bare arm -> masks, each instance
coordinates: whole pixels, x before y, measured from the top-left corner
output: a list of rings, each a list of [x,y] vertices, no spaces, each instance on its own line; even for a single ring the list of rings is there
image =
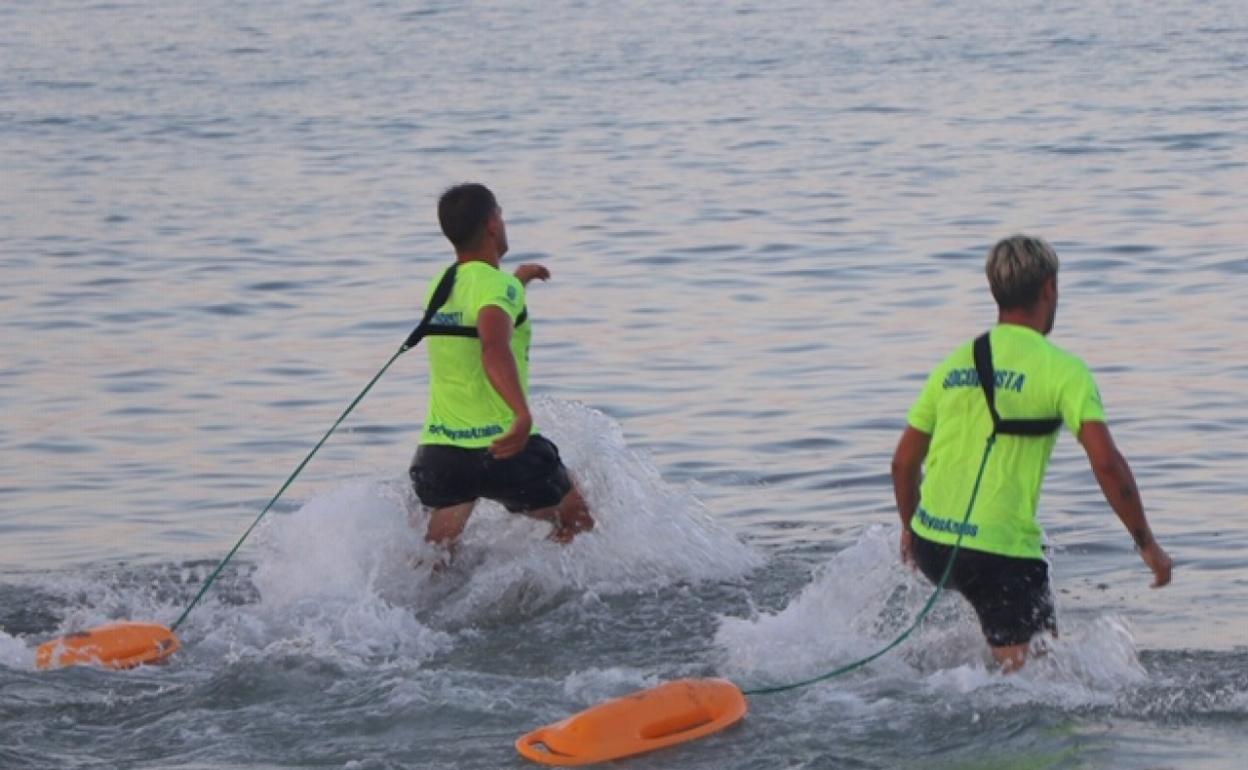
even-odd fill
[[[526,286],[534,279],[545,281],[551,277],[550,271],[543,265],[536,263],[525,263],[518,266],[514,272],[515,277],[520,280],[522,284]]]
[[[900,439],[891,464],[891,472],[897,509],[902,523],[901,542],[901,554],[903,561],[909,562],[911,538],[910,521],[918,507],[922,465],[930,445],[931,435],[907,425]]]
[[[1153,587],[1161,587],[1171,582],[1172,560],[1155,540],[1145,514],[1132,472],[1126,460],[1118,450],[1107,425],[1103,422],[1084,422],[1078,437],[1085,450],[1092,470],[1107,501],[1132,537],[1144,561],[1154,574]]]
[[[516,455],[525,448],[532,425],[532,419],[510,345],[513,321],[500,307],[486,306],[478,314],[477,329],[482,348],[482,361],[485,372],[492,386],[514,413],[515,417],[508,431],[492,443],[490,450],[495,457],[501,459]]]

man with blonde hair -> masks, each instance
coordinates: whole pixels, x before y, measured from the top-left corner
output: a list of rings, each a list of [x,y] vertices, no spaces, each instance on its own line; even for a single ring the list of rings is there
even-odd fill
[[[1099,390],[1085,363],[1046,340],[1056,318],[1058,256],[1043,239],[1018,235],[997,242],[987,257],[986,274],[999,310],[998,325],[975,341],[962,344],[933,371],[908,414],[907,425],[896,449],[891,469],[898,512],[902,520],[901,557],[919,568],[930,581],[937,584],[954,558],[946,586],[962,594],[974,608],[994,658],[1007,673],[1024,665],[1033,638],[1045,630],[1056,634],[1056,618],[1036,511],[1044,474],[1062,424],[1079,439],[1106,500],[1131,535],[1158,588],[1170,582],[1172,561],[1152,535],[1130,467],[1115,445],[1105,418]]]

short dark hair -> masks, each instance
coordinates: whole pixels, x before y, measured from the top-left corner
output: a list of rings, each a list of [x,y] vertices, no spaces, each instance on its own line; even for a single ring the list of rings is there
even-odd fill
[[[457,250],[469,249],[479,245],[487,222],[498,208],[495,196],[487,187],[478,183],[463,183],[447,189],[440,198],[438,206],[438,214],[441,230]]]
[[[1023,235],[1016,235],[999,241],[992,249],[987,259],[985,269],[993,296],[1000,308],[1006,310],[1032,307],[1039,298],[1042,287],[1047,280],[1057,275],[1059,264],[1057,254],[1047,242],[1040,238]]]

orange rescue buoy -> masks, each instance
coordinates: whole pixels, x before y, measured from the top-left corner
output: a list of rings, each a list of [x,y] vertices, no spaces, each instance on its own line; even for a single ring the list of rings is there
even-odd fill
[[[748,710],[745,697],[737,686],[725,679],[684,679],[667,683],[600,704],[561,721],[535,730],[519,738],[515,745],[520,754],[533,761],[555,766],[576,766],[612,760],[690,741],[719,731],[741,720]]]
[[[36,654],[36,663],[39,669],[56,668],[82,664],[95,664],[114,669],[125,669],[141,665],[161,662],[180,648],[180,643],[170,628],[155,623],[117,622],[70,634],[40,645]]]

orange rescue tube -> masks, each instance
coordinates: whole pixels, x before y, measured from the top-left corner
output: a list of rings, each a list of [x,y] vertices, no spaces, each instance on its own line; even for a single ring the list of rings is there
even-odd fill
[[[521,755],[535,762],[559,766],[576,766],[612,760],[690,741],[719,731],[741,720],[748,710],[745,697],[737,686],[725,679],[684,679],[663,684],[597,705],[561,721],[535,730],[519,738],[515,745]]]
[[[36,654],[36,663],[39,669],[57,668],[83,664],[95,664],[114,669],[125,669],[141,665],[161,662],[180,648],[180,642],[168,627],[153,623],[117,622],[66,635],[40,645]]]

